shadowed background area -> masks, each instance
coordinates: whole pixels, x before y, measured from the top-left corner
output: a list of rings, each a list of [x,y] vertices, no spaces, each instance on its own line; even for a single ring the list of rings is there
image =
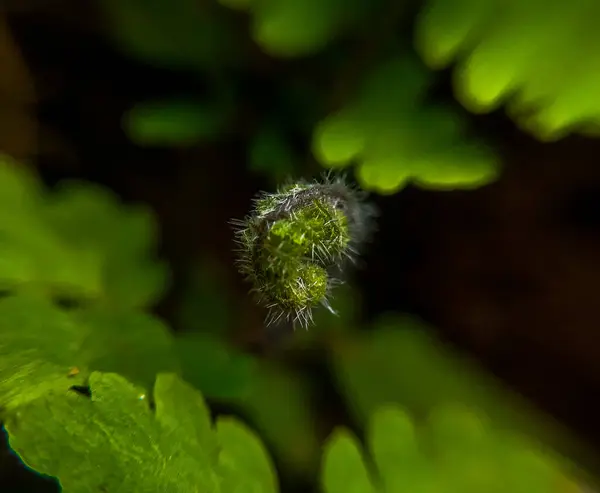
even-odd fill
[[[352,282],[362,302],[360,317],[366,327],[381,314],[399,312],[415,314],[431,324],[441,338],[475,357],[484,367],[560,421],[600,452],[600,402],[594,398],[600,391],[598,279],[600,275],[600,140],[573,135],[556,142],[541,142],[521,131],[500,110],[484,115],[467,115],[476,135],[493,143],[503,165],[499,180],[474,190],[436,191],[409,186],[395,194],[371,196],[380,211],[377,234]],[[310,380],[312,401],[316,404],[319,434],[325,437],[335,425],[351,422],[317,350],[277,352],[265,337],[262,312],[247,294],[248,287],[234,270],[230,218],[244,216],[256,191],[274,189],[280,176],[251,168],[247,152],[256,129],[275,113],[280,121],[297,117],[285,114],[280,88],[295,81],[301,87],[308,79],[319,88],[320,69],[339,57],[352,75],[351,57],[358,66],[370,55],[348,55],[349,51],[282,61],[262,53],[247,36],[244,17],[233,16],[239,24],[246,68],[227,70],[235,97],[235,115],[222,128],[219,137],[184,146],[136,146],[123,130],[123,117],[137,102],[153,99],[215,99],[214,84],[197,71],[161,69],[120,53],[106,38],[106,18],[92,2],[43,1],[10,2],[0,21],[0,150],[33,163],[48,186],[67,178],[80,178],[107,186],[128,202],[146,202],[156,211],[161,229],[161,255],[170,263],[174,278],[169,293],[155,310],[178,330],[178,308],[187,292],[191,264],[207,261],[226,292],[239,320],[229,337],[244,350],[303,371]],[[0,458],[0,482],[7,491],[55,491],[50,487],[34,485],[37,478],[25,472],[4,450]],[[451,72],[439,72],[429,95],[437,103],[453,102]],[[308,145],[305,132],[286,123],[292,151],[304,152]],[[301,160],[282,173],[315,175],[321,170],[316,163]],[[416,5],[405,4],[397,29],[411,24]],[[314,100],[307,93],[291,102],[310,107]],[[325,106],[337,107],[338,92]],[[286,491],[305,491],[303,483]]]

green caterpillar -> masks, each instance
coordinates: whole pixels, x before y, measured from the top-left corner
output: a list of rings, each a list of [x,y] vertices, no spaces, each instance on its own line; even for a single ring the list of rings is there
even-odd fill
[[[321,182],[300,182],[283,186],[275,193],[261,193],[255,200],[251,213],[244,220],[232,220],[235,230],[239,270],[253,286],[251,291],[256,295],[258,302],[268,309],[266,324],[270,325],[284,321],[307,328],[312,322],[314,308],[320,305],[335,313],[329,302],[333,288],[343,282],[343,275],[347,266],[355,262],[363,245],[370,238],[373,228],[374,207],[365,201],[365,193],[347,184],[343,178],[333,178],[328,174]]]

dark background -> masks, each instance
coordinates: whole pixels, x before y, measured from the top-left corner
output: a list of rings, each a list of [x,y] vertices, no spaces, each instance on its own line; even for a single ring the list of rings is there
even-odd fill
[[[573,136],[556,143],[541,143],[520,132],[502,113],[472,117],[480,133],[498,146],[505,167],[499,182],[470,192],[431,192],[410,188],[389,197],[372,197],[381,210],[378,235],[367,253],[356,283],[364,298],[366,320],[386,311],[413,312],[431,323],[444,338],[471,353],[492,372],[574,430],[595,448],[600,450],[600,360],[599,356],[600,202],[600,142]],[[270,184],[247,170],[245,151],[253,114],[273,104],[270,88],[286,77],[294,77],[306,62],[261,62],[247,79],[238,82],[247,96],[247,107],[225,137],[216,143],[199,145],[189,149],[144,149],[131,144],[120,127],[122,114],[141,98],[185,94],[202,90],[195,75],[152,68],[121,56],[100,35],[92,5],[67,8],[54,1],[54,5],[32,5],[10,14],[10,27],[35,84],[38,99],[27,107],[41,126],[36,131],[38,147],[33,157],[44,180],[51,185],[68,176],[104,184],[126,200],[148,202],[157,212],[163,230],[161,252],[173,267],[175,284],[157,312],[172,320],[175,303],[181,293],[180,280],[191,260],[207,253],[232,266],[231,233],[226,220],[246,214],[252,195]],[[235,340],[242,348],[259,353],[266,352],[260,311],[255,310],[233,268],[223,276],[251,321]],[[5,450],[0,457],[0,482],[2,491],[52,491],[36,485],[37,478],[21,469]],[[326,420],[344,422],[343,411],[334,398],[320,403]],[[449,74],[441,73],[433,98],[452,99]],[[305,361],[317,380],[328,378]]]

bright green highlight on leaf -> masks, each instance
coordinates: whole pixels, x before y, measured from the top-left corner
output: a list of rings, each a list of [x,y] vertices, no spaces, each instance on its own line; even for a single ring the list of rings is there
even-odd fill
[[[65,493],[82,493],[91,491],[181,493],[230,493],[234,491],[250,491],[258,493],[276,493],[277,485],[273,468],[264,448],[256,436],[244,425],[232,419],[219,419],[213,429],[208,411],[200,394],[172,374],[159,374],[153,396],[156,407],[154,414],[149,406],[150,395],[116,374],[93,373],[90,378],[91,399],[72,392],[39,400],[24,407],[6,423],[10,444],[26,464],[39,472],[58,478]]]
[[[170,335],[165,327],[151,316],[140,313],[100,311],[64,312],[39,296],[19,296],[0,299],[0,405],[4,410],[11,411],[24,404],[29,403],[51,392],[58,394],[66,393],[71,386],[85,383],[85,379],[91,370],[119,371],[139,384],[151,389],[157,372],[174,370],[178,367],[171,349]]]
[[[443,68],[457,61],[455,73],[455,90],[457,97],[468,110],[479,113],[491,111],[506,103],[508,112],[520,127],[542,140],[556,140],[574,130],[579,131],[592,124],[597,125],[600,121],[600,65],[596,54],[600,48],[600,32],[597,28],[597,20],[600,16],[600,4],[592,0],[577,0],[569,2],[534,0],[525,2],[517,0],[428,0],[417,25],[416,46],[424,60],[431,68]]]
[[[338,112],[328,116],[316,128],[313,141],[313,153],[323,166],[339,168],[357,162],[357,174],[363,188],[385,194],[394,193],[412,181],[423,188],[443,189],[475,188],[493,181],[498,175],[498,162],[491,150],[466,138],[465,125],[457,113],[449,108],[434,106],[426,106],[423,100],[431,80],[430,74],[415,61],[410,59],[393,59],[382,64],[368,75],[362,90],[356,99]]]
[[[378,408],[370,417],[366,437],[368,453],[376,468],[375,474],[371,474],[371,468],[366,466],[363,452],[357,440],[349,432],[339,429],[329,439],[323,455],[322,478],[324,493],[400,493],[411,491],[434,493],[527,492],[536,493],[553,492],[560,493],[569,480],[554,459],[546,456],[525,438],[499,431],[487,425],[487,422],[467,407],[457,406],[444,406],[436,408],[426,421],[418,422],[399,407],[387,405]]]
[[[203,140],[209,140],[215,138],[222,130],[229,116],[228,107],[216,103],[210,104],[184,100],[166,100],[138,104],[125,116],[124,123],[125,130],[133,142],[141,146],[156,145],[164,145],[189,146]]]

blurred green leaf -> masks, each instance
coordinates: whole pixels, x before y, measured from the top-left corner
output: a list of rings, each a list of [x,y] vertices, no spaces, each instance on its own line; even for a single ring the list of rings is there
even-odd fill
[[[56,192],[47,196],[44,206],[40,211],[40,217],[71,246],[95,253],[100,262],[103,297],[108,298],[111,304],[126,307],[145,307],[153,304],[159,299],[167,285],[169,271],[166,265],[151,257],[157,242],[157,227],[151,210],[140,205],[132,206],[122,206],[115,195],[109,191],[96,185],[80,182],[66,181],[61,183]]]
[[[256,367],[256,363],[253,358],[232,348],[220,338],[209,334],[195,332],[197,333],[178,334],[175,339],[175,346],[182,370],[184,379],[195,386],[206,396],[213,399],[225,399],[242,398],[249,393],[254,382]]]
[[[297,57],[310,55],[320,51],[340,34],[348,24],[359,19],[360,13],[364,12],[365,6],[374,3],[379,6],[378,2],[371,2],[367,3],[361,0],[331,0],[324,2],[317,0],[306,0],[302,2],[297,2],[293,0],[268,0],[266,1],[254,1],[249,5],[252,15],[252,26],[251,31],[254,41],[268,54],[279,57]]]
[[[222,131],[230,116],[229,107],[215,103],[202,103],[186,100],[165,100],[140,103],[125,115],[124,124],[125,131],[134,143],[143,146],[190,146],[204,140],[212,140]]]
[[[258,173],[263,173],[277,181],[280,181],[294,174],[296,159],[285,137],[279,129],[274,126],[269,125],[265,125],[255,134],[250,144],[249,157],[249,169]]]
[[[101,4],[110,22],[110,32],[118,46],[133,57],[168,68],[198,70],[229,64],[238,58],[237,31],[229,18],[211,4],[197,2],[193,0],[178,0],[168,3],[156,0],[130,0],[126,2],[118,0],[102,0]]]
[[[41,297],[18,296],[0,299],[0,406],[8,411],[41,397],[51,391],[61,394],[74,385],[83,384],[90,371],[98,369],[121,372],[151,389],[157,372],[172,369],[177,366],[170,345],[170,335],[162,325],[148,315],[138,314],[121,314],[102,312],[69,313],[59,309]]]
[[[455,97],[469,110],[476,113],[485,113],[496,110],[506,103],[508,112],[520,128],[545,141],[558,140],[573,131],[584,130],[585,126],[600,122],[600,73],[596,56],[600,43],[596,20],[600,14],[600,3],[586,0],[567,2],[532,0],[525,2],[502,2],[498,0],[475,1],[471,0],[428,0],[420,13],[416,27],[415,45],[423,60],[432,68],[440,69],[457,62],[454,74]]]
[[[375,329],[364,333],[345,334],[343,338],[332,341],[332,365],[340,389],[347,401],[352,414],[359,423],[365,423],[368,417],[382,405],[397,403],[418,416],[426,415],[442,405],[460,405],[484,414],[498,427],[527,434],[538,438],[559,450],[582,453],[583,449],[580,443],[561,426],[506,389],[497,381],[471,361],[452,353],[433,336],[429,329],[415,319],[391,317],[380,320]]]
[[[176,314],[178,327],[187,332],[196,331],[220,335],[225,335],[231,327],[234,310],[223,267],[212,258],[205,258],[188,267],[184,290]]]
[[[305,476],[316,473],[320,448],[317,432],[316,418],[310,402],[309,388],[303,376],[291,371],[280,365],[262,362],[258,368],[250,392],[241,398],[234,399],[230,402],[240,406],[267,442],[272,446],[285,469],[293,474]]]
[[[222,419],[217,422],[216,433],[211,430],[210,419],[200,394],[170,374],[159,374],[154,392],[156,415],[150,410],[144,389],[135,387],[117,374],[93,373],[90,377],[91,399],[75,393],[50,396],[24,407],[6,423],[10,445],[28,466],[41,473],[57,477],[65,493],[100,491],[123,492],[139,491],[150,492],[212,492],[251,491],[259,493],[273,493],[277,491],[277,484],[269,458],[255,434],[242,424],[230,419]]]
[[[0,188],[5,187],[1,193],[0,224],[0,289],[16,292],[36,292],[54,298],[68,298],[77,301],[92,300],[122,307],[144,307],[155,303],[162,294],[168,279],[168,269],[164,264],[150,257],[156,245],[157,229],[151,210],[141,206],[123,206],[112,193],[96,185],[74,182],[63,182],[54,193],[47,193],[34,175],[9,159],[0,156]]]
[[[498,161],[493,152],[484,145],[468,138],[465,129],[465,123],[458,112],[453,109],[425,104],[425,96],[432,82],[432,75],[415,60],[408,58],[393,58],[381,64],[366,75],[363,86],[354,100],[347,103],[341,110],[326,117],[314,130],[312,149],[316,159],[324,166],[334,168],[357,164],[357,175],[363,187],[384,194],[395,193],[411,182],[423,187],[435,189],[475,188],[494,181],[499,173]]]
[[[85,296],[98,296],[101,292],[101,258],[90,248],[81,248],[66,241],[54,232],[40,214],[40,210],[44,210],[43,188],[35,176],[24,167],[0,154],[0,288],[10,290],[45,291],[49,294],[61,294],[65,292],[77,291]]]
[[[524,493],[528,491],[561,493],[569,480],[561,465],[526,440],[487,427],[477,426],[477,438],[473,440],[473,423],[483,423],[468,407],[439,406],[430,420],[418,423],[402,408],[384,404],[369,417],[366,438],[370,457],[363,457],[359,442],[345,429],[337,429],[328,440],[323,457],[322,481],[326,493],[348,492],[369,493],[376,491],[382,493],[403,493],[407,491],[455,493],[501,493],[507,491]],[[467,431],[466,438],[460,431]]]
[[[409,474],[414,468],[418,468],[419,464],[423,459],[417,437],[417,431],[412,419],[406,412],[391,406],[385,406],[380,408],[372,415],[367,433],[369,448],[379,472],[384,479],[390,481],[395,477]]]
[[[373,493],[377,491],[372,483],[367,469],[364,464],[358,440],[345,430],[339,430],[330,438],[324,449],[323,460],[322,480],[324,493]]]
[[[224,493],[238,491],[243,492],[270,493],[278,490],[275,470],[269,459],[266,448],[256,435],[247,427],[235,419],[223,417],[217,421],[216,428],[217,437],[222,448],[219,458],[219,470],[224,478],[221,489]]]

